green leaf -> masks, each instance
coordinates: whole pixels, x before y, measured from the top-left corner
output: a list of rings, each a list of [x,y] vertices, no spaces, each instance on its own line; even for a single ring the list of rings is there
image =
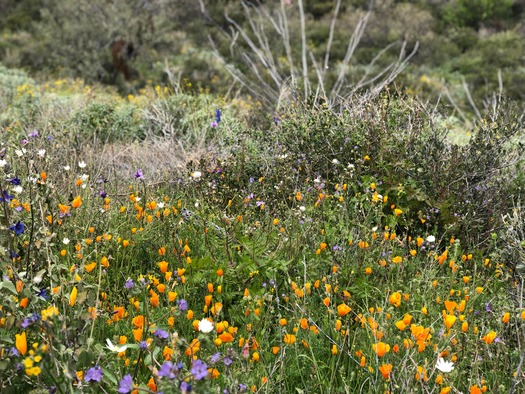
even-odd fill
[[[15,295],[18,295],[14,284],[10,281],[2,281],[4,282],[0,282],[0,290],[4,288],[5,288],[10,291]]]

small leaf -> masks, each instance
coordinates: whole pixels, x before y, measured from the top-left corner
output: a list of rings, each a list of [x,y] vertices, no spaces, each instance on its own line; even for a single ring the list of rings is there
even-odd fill
[[[4,282],[0,282],[0,290],[3,288],[5,288],[10,291],[15,295],[18,295],[14,284],[10,281],[2,281]]]

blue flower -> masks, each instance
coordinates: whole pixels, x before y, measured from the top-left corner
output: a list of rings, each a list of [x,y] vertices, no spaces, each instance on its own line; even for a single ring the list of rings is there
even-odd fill
[[[215,119],[217,123],[220,123],[221,120],[221,116],[222,114],[220,109],[217,109],[215,115]]]
[[[132,378],[130,374],[126,374],[120,381],[119,384],[118,393],[122,394],[126,394],[132,391],[133,387],[133,383]]]
[[[21,180],[17,177],[13,177],[15,178],[10,178],[5,180],[16,186],[21,185]]]
[[[208,374],[207,368],[207,364],[202,361],[202,360],[198,359],[193,362],[191,370],[191,373],[197,381],[205,378]]]
[[[23,234],[25,230],[25,226],[22,222],[18,221],[17,222],[17,223],[13,225],[9,228],[12,232],[13,230],[17,236]]]
[[[100,382],[102,378],[103,374],[103,372],[100,366],[96,366],[87,370],[84,379],[86,382],[97,381],[95,382]]]

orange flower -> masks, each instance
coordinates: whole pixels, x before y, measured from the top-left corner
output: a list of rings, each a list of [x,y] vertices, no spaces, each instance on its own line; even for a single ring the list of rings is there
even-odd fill
[[[470,394],[482,394],[482,390],[476,385],[474,385],[470,387]]]
[[[196,354],[200,349],[200,341],[197,339],[193,339],[189,346],[188,347],[185,352],[185,355],[190,356],[192,356]]]
[[[28,297],[26,297],[22,299],[19,304],[21,308],[26,308],[28,304],[29,300]]]
[[[382,374],[383,378],[388,380],[391,372],[392,372],[392,364],[382,364],[379,368],[380,373]]]
[[[166,273],[168,269],[168,262],[164,261],[162,261],[158,263],[159,268],[161,272],[162,273]]]
[[[21,334],[15,334],[15,338],[16,338],[15,343],[16,349],[21,353],[19,354],[25,355],[27,351],[27,346],[26,333],[24,332]]]
[[[458,304],[456,302],[447,300],[445,301],[444,302],[445,307],[447,311],[447,312],[452,313],[454,309],[458,307]]]
[[[482,340],[487,344],[491,344],[497,336],[497,333],[493,331],[491,331],[488,333],[483,337],[480,339]]]
[[[77,209],[78,208],[82,205],[82,200],[80,196],[77,196],[72,202],[72,204],[73,208]]]
[[[96,262],[93,262],[84,266],[85,270],[89,273],[95,268],[97,264]]]
[[[403,260],[404,259],[400,256],[396,256],[392,258],[392,262],[395,264],[400,264]]]
[[[374,351],[378,356],[378,357],[382,357],[390,350],[390,346],[387,344],[382,342],[378,342],[378,343],[372,345],[372,347]]]
[[[338,315],[341,317],[346,316],[351,310],[351,308],[345,304],[343,303],[337,306]]]
[[[510,317],[510,313],[508,312],[506,312],[503,317],[502,320],[503,323],[506,324],[509,322]]]
[[[296,339],[296,336],[292,334],[285,334],[284,338],[283,339],[285,343],[290,345],[295,343]]]
[[[300,327],[305,330],[308,329],[308,320],[306,318],[302,318],[300,321]]]
[[[399,307],[401,303],[401,299],[402,297],[400,293],[399,292],[395,292],[390,295],[389,300],[390,304],[395,305],[393,306]]]
[[[144,328],[144,317],[143,315],[139,315],[135,317],[132,320],[133,325],[137,328]]]
[[[234,339],[232,335],[228,332],[223,332],[223,333],[219,335],[219,340],[220,338],[222,342],[225,343],[233,342]]]

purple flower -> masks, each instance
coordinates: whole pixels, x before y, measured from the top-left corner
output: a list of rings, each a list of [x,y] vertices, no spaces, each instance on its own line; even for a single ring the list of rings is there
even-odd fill
[[[140,169],[138,169],[136,173],[134,175],[135,179],[144,180],[144,175],[142,170]]]
[[[243,392],[247,390],[247,386],[241,383],[239,385],[239,390],[240,388],[241,392]]]
[[[192,386],[185,381],[182,381],[180,387],[182,393],[187,393],[191,392],[192,388]]]
[[[134,283],[132,279],[127,279],[127,281],[125,283],[125,288],[128,290],[132,289],[134,287]]]
[[[100,196],[98,197],[104,198],[108,195],[107,194],[103,188],[102,191],[101,189],[98,195]]]
[[[230,366],[233,362],[231,358],[227,357],[226,356],[223,360],[223,361],[226,366]]]
[[[178,305],[180,310],[183,311],[187,310],[188,306],[187,301],[183,299],[181,299],[177,301]]]
[[[6,181],[11,183],[12,184],[16,186],[21,185],[21,180],[17,177],[13,177],[15,178],[10,178],[6,179]]]
[[[215,128],[219,125],[218,124],[216,121],[212,121],[210,124],[210,127]]]
[[[29,134],[28,136],[31,138],[34,138],[38,136],[39,134],[38,130],[34,129],[36,130],[34,130],[30,133]]]
[[[172,380],[176,378],[176,375],[179,371],[178,365],[171,362],[170,361],[166,361],[161,367],[157,375],[160,377],[164,377],[168,378]]]
[[[162,339],[167,339],[169,335],[168,332],[165,331],[161,329],[157,329],[154,333],[153,335],[157,338]]]
[[[17,223],[13,225],[9,228],[12,232],[13,230],[17,236],[23,234],[25,230],[25,226],[22,222],[18,221],[17,222]]]
[[[7,190],[4,190],[0,196],[0,202],[7,202],[13,199],[14,197],[14,196],[9,194]]]
[[[193,362],[191,370],[191,373],[197,381],[205,378],[208,374],[207,367],[206,363],[199,359],[198,359]]]
[[[221,116],[222,114],[220,109],[217,109],[215,115],[215,121],[218,123],[216,124],[220,123],[221,119]]]
[[[100,382],[102,378],[103,374],[101,367],[97,365],[97,366],[91,368],[87,370],[84,380],[87,382],[96,381],[96,382]]]
[[[220,356],[220,352],[215,353],[211,358],[210,361],[212,364],[215,364],[218,360]]]
[[[139,348],[142,350],[146,350],[148,348],[148,344],[147,341],[141,341],[139,344]]]
[[[133,383],[132,378],[130,374],[126,374],[120,381],[119,384],[118,393],[125,394],[126,394],[132,391],[133,387]]]

